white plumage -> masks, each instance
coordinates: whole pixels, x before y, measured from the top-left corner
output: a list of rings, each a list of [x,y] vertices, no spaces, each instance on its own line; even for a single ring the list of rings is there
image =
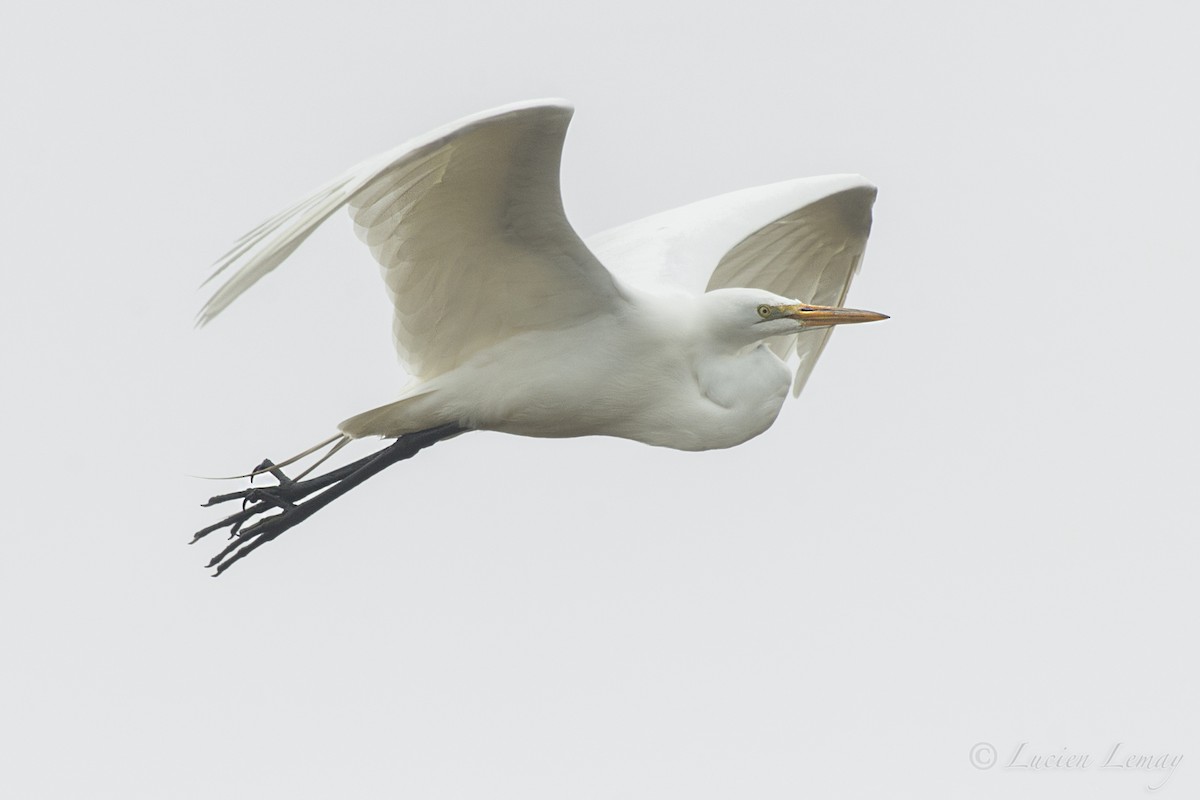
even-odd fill
[[[564,215],[559,188],[559,160],[572,109],[558,101],[533,101],[478,114],[364,162],[247,234],[218,262],[215,275],[236,269],[202,309],[198,322],[205,323],[291,254],[336,209],[348,205],[357,232],[380,265],[394,308],[394,343],[413,380],[396,400],[341,422],[339,435],[278,466],[262,463],[281,483],[218,496],[209,503],[242,500],[243,509],[195,536],[229,526],[233,540],[210,563],[219,573],[377,472],[444,438],[479,428],[540,437],[610,435],[685,450],[731,447],[759,434],[773,423],[791,386],[799,394],[835,324],[884,319],[882,314],[839,308],[866,247],[875,189],[858,176],[833,176],[792,181],[736,192],[644,219],[582,241]],[[309,480],[287,478],[280,468],[329,444],[333,453],[350,439],[374,435],[397,439],[383,451]],[[794,379],[783,358],[798,361]],[[282,513],[245,523],[275,508]]]
[[[780,358],[796,357],[795,394],[803,387],[835,323],[883,318],[858,311],[811,325],[785,316],[765,322],[755,314],[759,304],[841,306],[865,248],[876,190],[861,177],[845,175],[796,180],[734,192],[618,227],[582,242],[565,217],[558,188],[559,160],[572,109],[560,101],[531,101],[477,114],[365,161],[246,235],[217,265],[216,274],[237,267],[199,314],[204,324],[284,259],[335,210],[348,205],[357,233],[378,261],[395,310],[393,339],[413,381],[397,401],[346,420],[339,426],[346,435],[393,437],[449,423],[534,436],[614,435],[682,449],[729,447],[761,433],[774,421],[790,383]]]

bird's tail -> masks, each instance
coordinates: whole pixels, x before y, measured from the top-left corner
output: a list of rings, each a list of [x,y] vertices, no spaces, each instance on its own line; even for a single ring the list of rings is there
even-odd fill
[[[341,422],[338,427],[343,435],[354,439],[372,436],[394,438],[410,433],[425,430],[456,421],[444,418],[445,412],[432,399],[436,388],[426,385],[395,401],[358,414]]]

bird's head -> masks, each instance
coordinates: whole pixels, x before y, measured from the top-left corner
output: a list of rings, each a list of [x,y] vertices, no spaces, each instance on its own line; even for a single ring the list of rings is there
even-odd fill
[[[720,340],[738,346],[750,345],[773,336],[794,334],[810,329],[888,319],[887,315],[874,312],[805,303],[758,289],[719,289],[701,295],[708,329]]]

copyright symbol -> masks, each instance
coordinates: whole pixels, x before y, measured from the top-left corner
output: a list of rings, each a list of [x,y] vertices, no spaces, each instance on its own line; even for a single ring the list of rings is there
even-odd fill
[[[997,754],[995,748],[989,743],[985,742],[981,742],[974,745],[970,750],[969,755],[969,759],[972,765],[976,768],[982,770],[990,769],[996,762]]]

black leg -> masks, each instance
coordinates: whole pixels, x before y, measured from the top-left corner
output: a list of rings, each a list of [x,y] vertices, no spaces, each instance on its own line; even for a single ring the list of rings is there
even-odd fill
[[[466,430],[455,423],[401,436],[383,450],[347,465],[307,480],[296,481],[289,478],[269,460],[263,462],[254,472],[269,471],[279,482],[277,486],[257,487],[213,497],[204,505],[209,506],[233,500],[242,500],[242,510],[196,533],[193,538],[193,543],[214,531],[229,527],[231,541],[207,566],[216,568],[215,577],[263,544],[274,539],[361,483],[391,465],[412,457],[422,449]],[[247,525],[254,517],[279,508],[281,513],[263,517]]]

